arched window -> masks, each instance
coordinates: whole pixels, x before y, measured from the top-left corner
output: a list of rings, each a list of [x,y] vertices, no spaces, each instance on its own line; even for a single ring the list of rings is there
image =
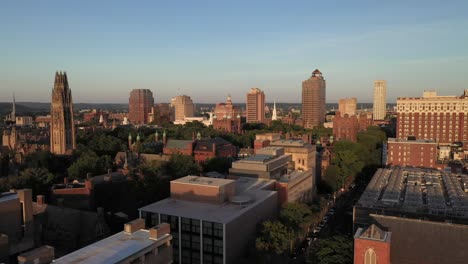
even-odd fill
[[[377,264],[376,256],[375,251],[371,248],[370,248],[365,252],[364,264]]]

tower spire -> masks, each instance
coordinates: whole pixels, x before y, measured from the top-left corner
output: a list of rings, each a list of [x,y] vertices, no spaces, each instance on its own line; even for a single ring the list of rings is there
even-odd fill
[[[274,101],[273,111],[272,116],[272,121],[277,120],[277,114],[276,105],[276,101]]]
[[[15,93],[13,93],[13,97],[12,108],[11,118],[13,122],[16,122],[16,108],[15,97]]]

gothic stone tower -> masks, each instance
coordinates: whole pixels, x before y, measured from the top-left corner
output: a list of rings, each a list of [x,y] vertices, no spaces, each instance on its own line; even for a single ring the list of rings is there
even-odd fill
[[[69,87],[66,73],[56,72],[54,87],[52,92],[51,111],[50,151],[55,154],[62,155],[71,155],[72,150],[76,148],[75,131],[73,112],[72,95]]]

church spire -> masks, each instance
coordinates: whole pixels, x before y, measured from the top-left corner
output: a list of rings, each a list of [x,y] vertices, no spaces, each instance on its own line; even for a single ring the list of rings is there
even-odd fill
[[[277,119],[277,114],[276,105],[276,101],[274,101],[273,111],[272,116],[272,121],[278,120]]]
[[[11,118],[13,122],[16,122],[16,106],[15,99],[15,95],[13,92],[13,96],[12,109]]]

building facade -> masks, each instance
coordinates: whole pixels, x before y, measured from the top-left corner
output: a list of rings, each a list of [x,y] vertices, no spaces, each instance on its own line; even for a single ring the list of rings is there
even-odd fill
[[[73,106],[71,89],[70,89],[66,73],[56,72],[54,87],[52,92],[51,111],[50,141],[50,151],[55,154],[62,155],[66,155],[71,154],[76,147],[76,141]]]
[[[320,126],[325,120],[326,108],[326,84],[321,72],[317,68],[312,74],[310,78],[302,82],[302,116],[303,126],[306,128],[312,128]]]
[[[397,138],[406,138],[412,136],[418,139],[430,139],[439,143],[468,142],[468,90],[467,88],[462,96],[439,96],[436,92],[430,91],[424,92],[423,97],[413,98],[397,98]]]
[[[174,121],[179,121],[189,117],[194,117],[194,105],[192,100],[190,96],[185,95],[181,95],[175,97],[171,99],[171,105],[174,109],[175,117]]]
[[[133,89],[130,94],[129,103],[129,113],[128,118],[132,123],[137,124],[145,124],[149,122],[149,114],[154,106],[154,102],[153,93],[148,89]]]
[[[188,176],[171,181],[171,197],[139,209],[141,218],[145,219],[148,227],[164,222],[170,224],[173,241],[173,263],[212,263],[221,264],[240,263],[248,247],[248,242],[255,238],[258,223],[275,216],[277,212],[277,193],[273,190],[274,182],[266,180],[252,179],[234,180],[192,176]]]
[[[377,80],[375,81],[374,82],[374,90],[373,111],[373,119],[376,120],[384,120],[386,115],[386,96],[387,84],[385,80]]]
[[[438,150],[438,144],[431,140],[418,140],[389,138],[388,142],[387,165],[406,166],[422,167],[431,168],[437,168]]]
[[[265,96],[264,92],[257,88],[251,88],[246,97],[246,122],[249,123],[263,123],[265,120]]]
[[[354,116],[356,115],[357,99],[354,97],[350,98],[339,99],[339,107],[338,111],[340,112],[342,116],[346,115],[350,116]]]

